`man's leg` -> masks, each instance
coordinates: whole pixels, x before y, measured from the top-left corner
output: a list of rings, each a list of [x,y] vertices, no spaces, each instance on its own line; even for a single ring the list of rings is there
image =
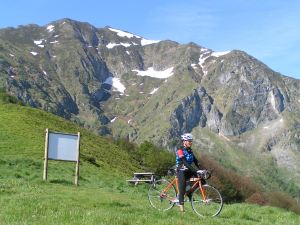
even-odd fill
[[[180,211],[184,211],[184,197],[186,185],[185,179],[185,175],[184,171],[180,170],[178,171],[178,175],[179,191],[179,201]]]

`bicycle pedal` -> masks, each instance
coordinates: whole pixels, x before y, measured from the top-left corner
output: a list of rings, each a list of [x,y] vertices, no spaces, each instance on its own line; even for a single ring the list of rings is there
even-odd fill
[[[179,200],[176,198],[174,198],[169,201],[172,203],[179,203]]]

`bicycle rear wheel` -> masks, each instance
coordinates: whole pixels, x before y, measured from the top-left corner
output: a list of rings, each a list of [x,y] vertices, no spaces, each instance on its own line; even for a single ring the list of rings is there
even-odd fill
[[[160,179],[162,180],[156,180],[150,187],[148,193],[148,198],[150,202],[151,206],[161,211],[165,211],[170,209],[176,204],[171,201],[177,196],[175,188],[172,184],[171,188],[166,192],[163,192],[170,183],[170,182],[164,179]]]
[[[202,185],[203,190],[205,194],[205,198],[203,197],[201,192],[199,188],[193,192],[191,204],[194,211],[199,215],[205,217],[211,217],[216,216],[221,212],[223,205],[223,201],[221,195],[217,189],[213,187],[206,184],[207,185]]]

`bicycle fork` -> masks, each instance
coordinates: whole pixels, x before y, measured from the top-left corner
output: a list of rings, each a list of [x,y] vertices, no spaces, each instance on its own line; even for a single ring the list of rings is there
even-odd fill
[[[169,189],[173,187],[174,183],[176,184],[176,187],[178,187],[178,179],[175,178],[172,182],[168,184],[168,185],[160,194],[160,196],[161,200],[167,198],[170,200],[172,199],[168,196],[167,192],[169,191]]]
[[[207,199],[205,191],[202,184],[201,185],[201,181],[199,181],[199,187],[201,194],[203,198],[203,201],[206,202],[206,198]]]

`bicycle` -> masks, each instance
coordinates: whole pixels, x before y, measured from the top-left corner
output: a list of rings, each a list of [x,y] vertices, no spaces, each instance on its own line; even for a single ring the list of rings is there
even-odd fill
[[[192,183],[191,188],[187,191],[191,194],[189,197],[193,211],[199,215],[203,217],[213,217],[218,215],[221,211],[223,206],[223,202],[222,197],[218,190],[212,186],[206,184],[202,184],[200,180],[207,180],[212,174],[207,170],[198,170],[198,177],[192,178],[190,180]],[[177,198],[178,190],[178,179],[175,175],[175,178],[170,182],[165,179],[156,180],[150,187],[148,193],[148,198],[150,202],[151,206],[161,211],[166,211],[172,208],[176,204],[173,199]],[[187,201],[187,192],[185,194],[185,201]]]

